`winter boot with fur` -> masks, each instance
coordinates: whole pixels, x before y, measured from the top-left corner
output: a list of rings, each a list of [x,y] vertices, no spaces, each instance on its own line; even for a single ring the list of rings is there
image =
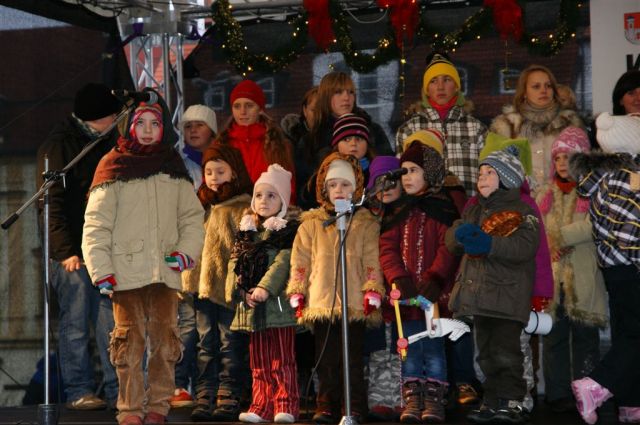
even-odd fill
[[[421,414],[423,407],[423,390],[421,382],[417,379],[405,381],[402,388],[403,401],[405,406],[400,418],[400,423],[421,423]]]
[[[426,423],[443,423],[445,420],[445,406],[447,401],[446,397],[448,388],[448,384],[440,381],[428,379],[424,385],[423,389],[424,399],[424,407],[421,413],[421,420]]]

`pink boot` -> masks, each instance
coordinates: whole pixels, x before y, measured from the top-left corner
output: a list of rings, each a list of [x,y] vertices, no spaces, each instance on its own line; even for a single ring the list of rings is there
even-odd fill
[[[581,379],[573,381],[571,385],[573,393],[577,402],[578,411],[586,423],[592,425],[596,423],[597,419],[596,409],[602,405],[607,400],[614,395],[608,390],[589,377],[586,377]]]
[[[624,423],[640,423],[640,407],[624,407],[620,406],[619,409],[619,422]]]

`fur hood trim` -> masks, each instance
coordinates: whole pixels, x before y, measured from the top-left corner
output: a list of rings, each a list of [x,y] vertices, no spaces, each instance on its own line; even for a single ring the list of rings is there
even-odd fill
[[[622,153],[607,153],[600,151],[593,151],[589,153],[579,153],[571,156],[569,162],[569,168],[570,174],[575,181],[579,181],[591,172],[596,169],[601,172],[614,172],[624,168],[629,168],[635,170],[638,166],[634,163],[633,158],[630,154]]]
[[[534,112],[530,111],[519,112],[513,105],[504,105],[502,114],[495,118],[491,125],[490,130],[507,137],[513,138],[517,137],[536,138],[536,132],[540,131],[545,135],[558,133],[562,129],[569,126],[583,127],[582,121],[576,111],[568,109],[549,108],[548,110]]]
[[[326,220],[332,216],[323,208],[316,208],[308,211],[303,212],[300,216],[300,223],[304,222],[308,220],[315,220],[313,219]],[[356,211],[355,215],[358,215],[360,219],[366,222],[378,222],[377,218],[366,208],[361,208]]]

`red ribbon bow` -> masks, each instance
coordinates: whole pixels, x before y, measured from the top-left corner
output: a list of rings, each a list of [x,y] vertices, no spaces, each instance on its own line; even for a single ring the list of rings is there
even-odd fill
[[[516,0],[484,0],[484,7],[491,8],[493,12],[493,18],[496,29],[500,35],[501,39],[506,40],[511,34],[517,42],[521,39],[523,32],[522,10]]]
[[[395,32],[396,43],[400,49],[403,44],[405,34],[409,42],[412,42],[415,30],[418,23],[418,5],[416,0],[378,0],[378,6],[389,9],[391,24]]]
[[[308,14],[308,29],[309,33],[316,43],[322,50],[326,50],[335,37],[333,32],[331,19],[329,11],[329,0],[303,0],[303,6]]]

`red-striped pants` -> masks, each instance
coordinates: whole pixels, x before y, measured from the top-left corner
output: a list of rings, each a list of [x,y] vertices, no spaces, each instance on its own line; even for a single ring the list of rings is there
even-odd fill
[[[284,328],[273,328],[258,332],[250,333],[250,363],[253,381],[252,392],[252,401],[249,411],[269,421],[273,420],[275,413],[289,413],[297,419],[299,414],[299,393],[297,379],[297,371],[294,345],[295,335],[295,327],[286,327]]]

